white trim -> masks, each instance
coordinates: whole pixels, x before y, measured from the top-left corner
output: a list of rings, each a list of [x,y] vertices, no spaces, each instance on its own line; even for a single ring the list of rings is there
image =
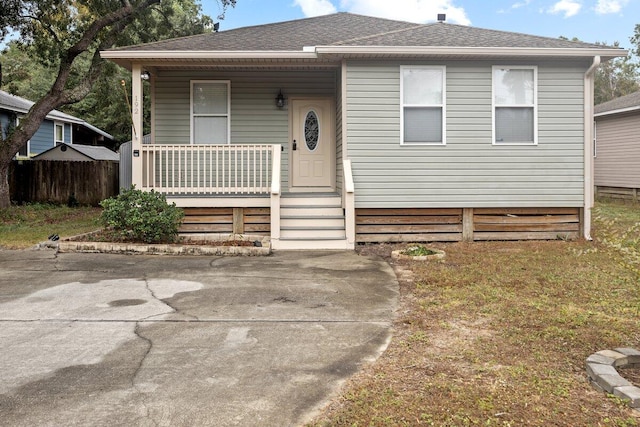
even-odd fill
[[[125,50],[109,50],[100,52],[101,57],[107,59],[125,59],[129,60],[162,59],[196,60],[211,59],[316,59],[322,55],[346,55],[350,54],[371,55],[390,55],[394,56],[413,55],[441,55],[446,56],[467,55],[484,57],[491,56],[524,56],[547,57],[592,57],[596,55],[606,58],[610,58],[627,56],[629,50],[619,49],[597,48],[541,48],[485,47],[425,46],[306,46],[300,51],[282,51],[278,50],[262,51],[208,51],[172,50],[153,51]]]
[[[437,146],[442,146],[446,145],[446,66],[432,65],[400,65],[399,71],[400,79],[400,143],[401,146],[418,146],[422,145]],[[404,142],[404,111],[405,107],[438,107],[442,109],[442,120],[441,124],[442,140],[441,142]],[[404,85],[403,70],[406,69],[440,70],[442,74],[441,86],[442,90],[442,102],[439,104],[404,104]]]
[[[584,140],[583,144],[584,150],[584,204],[582,220],[583,237],[587,240],[592,240],[591,233],[592,212],[591,211],[594,204],[595,193],[594,188],[594,157],[592,139],[593,125],[594,121],[593,114],[595,72],[601,62],[600,56],[594,56],[591,65],[585,73],[583,86],[584,94]]]
[[[341,137],[342,145],[342,161],[349,159],[348,146],[348,136],[347,127],[348,115],[347,92],[348,90],[347,85],[347,61],[342,59],[341,66],[341,121],[342,121],[341,125],[342,139]]]
[[[565,57],[569,56],[582,57],[591,57],[598,55],[605,57],[618,57],[627,56],[629,50],[619,49],[595,48],[550,48],[506,47],[467,47],[445,46],[316,46],[316,51],[319,55],[324,54],[374,54],[397,55],[446,55],[499,56],[516,56]]]
[[[492,145],[497,146],[538,146],[538,67],[533,65],[494,65],[492,68],[491,100],[492,108]],[[521,69],[533,71],[533,81],[534,85],[533,90],[533,105],[527,104],[501,104],[497,105],[495,101],[495,71],[505,69]],[[518,141],[496,142],[496,107],[517,108],[529,108],[533,107],[533,141]]]
[[[594,117],[600,117],[617,114],[636,111],[640,110],[640,106],[631,106],[633,107],[629,107],[613,110],[607,111],[594,114]]]
[[[194,84],[202,83],[221,84],[226,84],[227,88],[227,110],[226,114],[206,115],[212,117],[222,117],[226,116],[227,120],[227,132],[225,145],[229,145],[231,142],[231,80],[190,80],[190,117],[189,115],[190,123],[190,144],[195,144],[194,138],[195,138],[194,114],[193,107],[193,92]]]
[[[29,139],[25,145],[26,145],[26,155],[23,156],[18,152],[16,156],[17,157],[31,158],[31,139]],[[18,128],[21,117],[17,115],[16,114],[15,126]]]
[[[54,121],[54,130],[53,147],[55,147],[60,144],[62,144],[65,142],[64,139],[65,131],[64,126],[64,122]],[[62,130],[61,140],[58,140],[57,135],[57,130],[58,126],[60,126]]]

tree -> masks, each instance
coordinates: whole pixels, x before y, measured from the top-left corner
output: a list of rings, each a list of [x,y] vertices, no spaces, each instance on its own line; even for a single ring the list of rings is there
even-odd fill
[[[6,137],[0,136],[0,209],[10,206],[10,195],[8,183],[8,171],[11,160],[22,146],[33,136],[46,116],[51,110],[79,102],[88,95],[106,68],[105,61],[100,58],[99,52],[108,48],[155,40],[159,34],[168,34],[172,27],[169,17],[194,7],[199,11],[200,6],[192,2],[172,0],[4,0],[0,6],[0,40],[4,38],[13,31],[20,33],[22,44],[35,52],[41,64],[55,70],[55,77],[47,92],[38,99],[25,117],[21,119],[19,125],[6,130]],[[227,7],[234,7],[237,0],[218,0],[222,8],[221,20]],[[190,14],[184,13],[183,29],[195,24],[187,18]],[[199,22],[204,26],[211,24],[211,20],[204,19]],[[187,9],[173,8],[185,4]]]
[[[596,72],[594,85],[595,89],[594,98],[594,102],[596,105],[640,90],[640,76],[637,62],[632,55],[622,58],[615,58],[601,64]],[[619,48],[619,43],[615,41],[614,46]]]

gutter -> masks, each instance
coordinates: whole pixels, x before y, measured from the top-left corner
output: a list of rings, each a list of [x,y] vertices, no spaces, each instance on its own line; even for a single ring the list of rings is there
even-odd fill
[[[318,59],[324,55],[366,55],[377,56],[381,55],[398,57],[416,55],[468,56],[485,57],[508,56],[549,57],[597,57],[609,58],[625,56],[629,54],[627,50],[616,48],[537,48],[491,47],[419,46],[305,46],[302,50],[292,51],[196,51],[182,50],[178,51],[128,50],[108,50],[100,52],[101,57],[105,59],[135,60],[137,62],[141,60],[201,60],[240,59],[254,60],[261,59]]]
[[[632,106],[634,107],[630,107],[613,110],[606,111],[594,114],[594,117],[599,117],[612,115],[635,111],[640,110],[640,106]]]
[[[587,240],[593,240],[590,234],[591,230],[591,210],[594,204],[594,167],[593,144],[593,128],[594,116],[593,112],[594,106],[594,75],[601,62],[601,56],[595,55],[591,65],[584,74],[584,190],[583,229],[583,237]]]

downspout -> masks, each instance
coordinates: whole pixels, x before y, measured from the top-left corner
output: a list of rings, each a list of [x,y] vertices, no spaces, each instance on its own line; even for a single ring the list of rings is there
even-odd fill
[[[591,210],[594,204],[594,172],[593,149],[593,131],[594,87],[594,74],[601,62],[600,56],[594,56],[593,62],[584,75],[584,173],[584,197],[583,222],[582,226],[583,230],[583,237],[587,240],[592,240],[591,233]]]

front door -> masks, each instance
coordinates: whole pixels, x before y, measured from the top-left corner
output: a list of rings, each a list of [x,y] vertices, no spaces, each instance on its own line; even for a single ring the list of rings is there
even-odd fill
[[[324,99],[293,99],[291,103],[292,115],[291,172],[291,191],[330,191],[335,189],[335,133],[333,107],[333,100]]]

